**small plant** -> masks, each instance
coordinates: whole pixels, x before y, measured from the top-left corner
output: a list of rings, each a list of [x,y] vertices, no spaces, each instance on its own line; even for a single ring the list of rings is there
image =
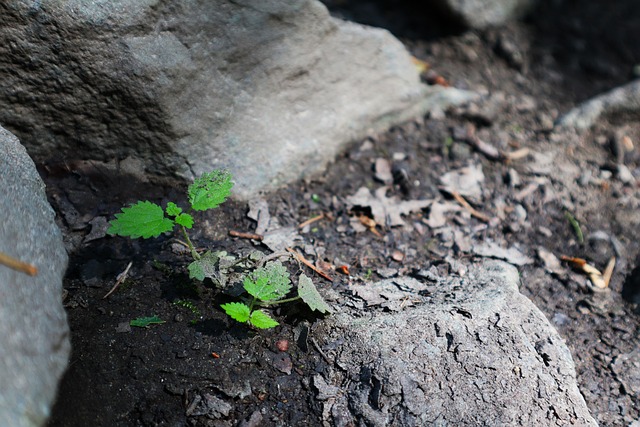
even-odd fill
[[[255,305],[274,305],[301,299],[313,310],[317,310],[323,313],[328,313],[332,311],[317,291],[311,280],[304,274],[299,275],[298,296],[284,299],[291,289],[289,274],[285,267],[278,261],[268,262],[264,267],[259,267],[245,277],[243,284],[245,290],[253,297],[249,305],[237,302],[228,303],[221,306],[229,316],[240,322],[248,322],[254,326],[262,329],[275,327],[279,324],[267,314],[260,310],[255,309]]]
[[[191,211],[204,211],[215,208],[225,201],[229,195],[232,185],[230,172],[218,170],[205,174],[195,180],[188,188],[188,197],[191,208],[187,214],[173,202],[169,202],[165,210],[157,204],[147,201],[140,201],[127,208],[123,208],[121,213],[115,215],[116,219],[111,221],[107,234],[116,235],[133,238],[144,238],[157,237],[162,233],[172,231],[177,224],[181,229],[194,260],[199,260],[200,256],[197,252],[189,237],[187,230],[192,228],[194,221]]]
[[[292,288],[287,269],[279,261],[272,261],[261,267],[262,253],[255,252],[239,260],[223,251],[198,253],[190,238],[187,230],[193,228],[194,220],[191,211],[204,211],[215,208],[226,200],[233,185],[230,173],[223,171],[214,171],[197,178],[188,188],[189,212],[184,212],[175,202],[169,202],[165,209],[154,203],[147,201],[139,201],[129,207],[122,208],[122,212],[115,215],[115,219],[111,221],[107,233],[132,238],[144,238],[157,237],[162,233],[173,231],[177,225],[181,230],[193,259],[188,268],[190,278],[202,281],[209,277],[217,286],[224,287],[237,275],[234,269],[239,268],[250,272],[242,273],[244,289],[253,297],[249,304],[234,302],[221,305],[225,312],[234,319],[241,322],[247,322],[260,329],[276,327],[278,323],[266,313],[256,308],[260,306],[268,306],[302,299],[313,310],[328,314],[332,310],[322,298],[310,279],[302,273],[299,278],[298,297],[284,298]],[[185,304],[180,305],[191,308]]]
[[[201,317],[201,313],[199,309],[190,301],[182,299],[178,299],[173,302],[174,305],[186,308],[187,309],[191,312],[194,317],[191,321],[192,324],[196,323],[197,319]]]

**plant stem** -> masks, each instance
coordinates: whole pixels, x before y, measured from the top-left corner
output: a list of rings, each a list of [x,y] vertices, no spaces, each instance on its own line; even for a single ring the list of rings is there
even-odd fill
[[[258,304],[262,306],[277,305],[283,303],[292,302],[301,299],[300,295],[295,297],[273,301],[262,301]]]
[[[198,260],[202,257],[198,254],[193,244],[190,239],[185,227],[181,225],[182,226],[180,226],[183,232],[185,239],[186,242],[191,252],[191,254],[194,260]]]

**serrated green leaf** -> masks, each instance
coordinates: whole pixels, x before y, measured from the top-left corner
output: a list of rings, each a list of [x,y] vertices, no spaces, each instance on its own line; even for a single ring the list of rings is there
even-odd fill
[[[228,315],[238,322],[247,322],[250,318],[250,309],[246,304],[235,302],[231,302],[233,303],[222,304],[221,307],[226,313]]]
[[[165,217],[163,209],[156,204],[146,201],[140,201],[135,204],[127,208],[122,208],[122,212],[115,215],[116,219],[110,221],[110,226],[106,233],[113,235],[118,235],[133,238],[144,238],[157,237],[162,233],[173,230],[175,223],[170,219]]]
[[[218,273],[217,265],[219,260],[218,254],[208,251],[201,256],[200,259],[194,261],[187,266],[189,273],[189,277],[202,281],[206,278],[217,279]]]
[[[316,310],[322,313],[332,313],[333,311],[329,305],[324,300],[317,290],[311,279],[302,273],[299,278],[298,289],[298,294],[301,298],[312,310]]]
[[[258,328],[263,329],[267,329],[272,328],[279,325],[279,323],[265,313],[259,310],[255,310],[257,311],[252,312],[249,320],[252,325]]]
[[[175,217],[175,222],[178,224],[183,226],[188,229],[191,229],[193,225],[194,221],[193,217],[191,215],[184,213],[180,214]]]
[[[251,274],[246,277],[243,283],[245,289],[249,294],[262,301],[271,301],[283,298],[291,289],[289,274],[286,268],[278,261],[267,262],[265,266],[257,269]]]
[[[198,178],[189,186],[188,191],[189,202],[194,210],[201,211],[212,209],[224,202],[226,198],[230,195],[230,191],[233,186],[231,179],[231,175],[228,171],[217,170],[204,174]]]
[[[156,315],[153,316],[149,317],[142,317],[134,319],[130,321],[130,326],[139,327],[148,327],[149,325],[156,324],[162,324],[166,322],[162,320]]]
[[[170,201],[167,205],[166,210],[167,215],[175,217],[182,213],[182,208],[178,207],[175,203],[171,202]]]

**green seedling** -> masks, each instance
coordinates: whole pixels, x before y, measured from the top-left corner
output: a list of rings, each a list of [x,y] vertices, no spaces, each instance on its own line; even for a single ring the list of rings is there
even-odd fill
[[[162,320],[156,315],[149,317],[142,317],[134,319],[130,321],[130,326],[147,328],[151,325],[156,324],[162,324],[166,322]]]
[[[187,230],[192,228],[194,224],[193,211],[204,211],[218,207],[229,196],[232,185],[230,172],[216,170],[197,178],[188,188],[189,211],[185,213],[175,202],[169,202],[165,209],[154,203],[147,201],[140,201],[128,207],[122,208],[122,212],[115,215],[115,219],[111,221],[107,233],[132,238],[145,238],[157,237],[163,233],[173,231],[177,225],[182,232],[193,259],[188,268],[190,278],[202,281],[209,277],[218,287],[224,287],[237,275],[236,269],[249,270],[251,265],[260,265],[261,253],[256,252],[239,259],[222,251],[213,252],[208,251],[201,255],[196,250],[190,238]],[[279,325],[276,321],[256,307],[283,303],[301,299],[313,310],[328,314],[332,310],[322,298],[310,279],[303,274],[299,276],[298,297],[284,298],[291,288],[288,272],[280,262],[269,262],[263,267],[259,267],[248,274],[242,273],[244,288],[253,298],[249,305],[242,303],[231,303],[221,306],[228,315],[241,322],[248,322],[258,328],[269,328]],[[143,322],[153,318],[142,318],[131,322],[132,326],[149,326]]]
[[[197,319],[201,318],[201,313],[199,309],[190,301],[182,299],[177,300],[172,303],[177,306],[183,307],[187,309],[191,312],[194,317],[195,318],[191,320],[192,325],[193,324],[197,323]]]
[[[194,221],[191,211],[204,211],[215,208],[225,201],[228,196],[233,185],[230,172],[217,170],[206,174],[195,180],[188,188],[188,199],[191,206],[190,210],[186,213],[173,202],[169,202],[165,210],[157,204],[147,201],[140,201],[127,208],[123,208],[121,213],[116,214],[116,219],[111,221],[107,234],[116,235],[133,238],[144,238],[157,237],[163,233],[171,231],[178,225],[181,229],[194,260],[200,260],[200,256],[197,252],[189,237],[187,230],[192,228]]]
[[[261,306],[275,305],[302,299],[312,310],[316,310],[322,313],[330,313],[332,310],[320,295],[310,279],[304,274],[300,274],[298,286],[298,297],[284,298],[292,288],[287,269],[278,261],[269,262],[264,266],[256,269],[244,279],[243,287],[252,298],[249,304],[234,302],[221,305],[224,311],[235,320],[242,323],[247,322],[256,327],[262,329],[273,328],[279,323],[263,311],[255,308]]]
[[[582,232],[581,227],[579,223],[575,218],[569,211],[565,210],[564,213],[565,217],[570,223],[573,229],[580,244],[584,243],[584,236]]]

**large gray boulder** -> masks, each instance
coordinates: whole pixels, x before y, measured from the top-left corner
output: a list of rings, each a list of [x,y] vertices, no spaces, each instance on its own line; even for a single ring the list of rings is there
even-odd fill
[[[62,302],[62,280],[67,264],[67,255],[63,245],[62,236],[54,221],[54,213],[47,201],[43,184],[32,161],[15,136],[0,127],[0,239],[0,252],[37,267],[37,275],[31,276],[0,264],[0,426],[23,427],[42,426],[47,419],[57,388],[58,381],[66,367],[70,349],[69,331]]]
[[[350,425],[349,421],[360,420],[371,426],[409,426],[426,425],[449,426],[517,426],[596,425],[577,386],[575,368],[570,353],[563,340],[538,309],[518,291],[519,272],[512,266],[500,261],[486,261],[479,265],[471,266],[464,279],[454,275],[442,277],[432,270],[423,275],[421,281],[409,278],[395,278],[397,296],[388,283],[367,285],[368,290],[355,290],[376,302],[371,296],[372,288],[381,290],[380,299],[391,310],[404,310],[359,317],[357,311],[331,316],[313,333],[322,338],[325,355],[340,367],[318,375],[313,379],[320,399],[325,401],[324,412],[334,425]]]
[[[6,0],[0,3],[0,121],[17,134],[37,161],[51,157],[105,160],[132,158],[141,162],[150,174],[177,175],[188,179],[214,168],[228,168],[236,176],[235,196],[246,198],[260,189],[270,189],[322,169],[346,143],[428,111],[467,98],[461,91],[420,85],[418,72],[402,44],[386,31],[332,19],[323,5],[315,0],[252,0],[211,2],[184,0],[120,0],[98,1],[68,0]]]
[[[463,25],[469,28],[480,29],[489,27],[502,25],[510,21],[521,17],[535,5],[536,0],[432,0],[433,3],[456,19]]]

